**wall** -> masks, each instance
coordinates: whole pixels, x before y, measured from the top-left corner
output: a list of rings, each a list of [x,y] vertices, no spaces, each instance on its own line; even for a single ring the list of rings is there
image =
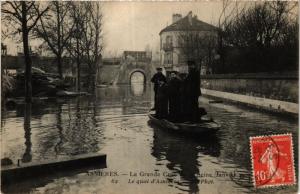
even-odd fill
[[[210,96],[228,100],[229,101],[244,104],[261,109],[279,113],[290,113],[294,115],[298,115],[299,107],[300,106],[296,103],[289,102],[271,99],[251,96],[232,93],[213,90],[205,89],[202,88],[202,94]]]
[[[101,66],[97,75],[97,85],[104,84],[113,84],[115,78],[117,77],[120,70],[120,66],[119,64],[117,65],[105,65]]]
[[[207,89],[220,91],[239,94],[251,96],[267,98],[271,99],[298,103],[298,72],[283,72],[281,73],[269,73],[247,74],[228,74],[220,75],[222,74],[210,75],[201,75],[201,87]]]

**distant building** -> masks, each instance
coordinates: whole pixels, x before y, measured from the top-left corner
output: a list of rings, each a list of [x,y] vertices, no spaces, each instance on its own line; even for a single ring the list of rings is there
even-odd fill
[[[121,59],[122,58],[118,58],[116,57],[114,58],[103,58],[102,60],[102,64],[105,65],[120,65]]]
[[[130,59],[130,58],[138,62],[147,62],[151,61],[151,54],[150,52],[142,51],[124,51],[123,55],[124,59]]]
[[[187,16],[184,17],[180,14],[173,14],[173,18],[172,24],[161,30],[159,34],[160,36],[160,65],[165,68],[166,71],[176,70],[182,72],[187,72],[187,61],[193,59],[185,54],[183,50],[185,49],[183,44],[184,40],[182,37],[186,34],[190,32],[198,34],[204,37],[208,35],[215,37],[215,40],[217,40],[218,28],[202,21],[198,20],[196,15],[193,16],[192,12],[189,12]],[[204,71],[204,75],[207,70],[207,64],[205,64],[204,60],[200,60],[201,66],[201,71]]]

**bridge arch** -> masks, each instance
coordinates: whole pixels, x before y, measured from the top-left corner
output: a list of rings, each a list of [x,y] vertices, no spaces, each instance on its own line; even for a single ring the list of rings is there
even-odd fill
[[[129,76],[129,81],[128,79],[129,83],[130,84],[131,84],[131,80],[134,73],[138,72],[142,74],[144,77],[144,84],[146,84],[147,77],[146,76],[146,72],[142,69],[134,69],[130,71]]]

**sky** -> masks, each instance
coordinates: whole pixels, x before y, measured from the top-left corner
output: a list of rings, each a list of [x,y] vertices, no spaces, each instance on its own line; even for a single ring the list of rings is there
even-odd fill
[[[103,6],[104,20],[104,36],[105,54],[109,54],[114,55],[122,53],[125,50],[145,50],[146,45],[149,45],[153,51],[158,50],[159,46],[159,32],[168,25],[172,24],[172,14],[177,13],[182,14],[183,18],[190,11],[197,15],[199,19],[205,22],[213,24],[217,24],[218,18],[221,12],[222,6],[221,1],[202,1],[200,2],[105,2]]]
[[[182,14],[183,18],[190,10],[201,20],[208,23],[216,24],[222,8],[222,2],[220,1],[180,2],[124,2],[117,1],[113,2],[103,2],[102,7],[104,18],[103,22],[104,48],[104,56],[113,56],[120,55],[125,50],[145,50],[146,46],[149,45],[150,49],[154,52],[159,50],[159,32],[168,25],[172,24],[172,14],[177,13]],[[2,42],[8,45],[8,54],[16,55],[18,48],[19,50],[23,49],[15,43],[16,42],[9,39],[6,39]],[[41,42],[37,40],[30,40],[30,43],[33,48],[38,46]]]

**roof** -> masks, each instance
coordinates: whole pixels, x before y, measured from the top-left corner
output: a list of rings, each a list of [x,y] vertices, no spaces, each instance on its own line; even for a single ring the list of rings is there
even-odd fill
[[[189,15],[186,16],[174,23],[168,26],[160,31],[159,35],[164,32],[173,31],[214,31],[218,30],[218,28],[210,24],[204,22],[197,19],[197,17],[192,17],[192,21],[190,24],[189,19]]]

